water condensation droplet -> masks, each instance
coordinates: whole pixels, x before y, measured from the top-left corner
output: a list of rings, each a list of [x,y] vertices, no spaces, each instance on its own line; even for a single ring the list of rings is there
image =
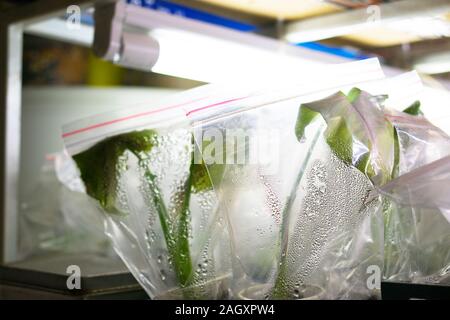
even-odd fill
[[[292,206],[297,210],[297,219],[294,223],[293,230],[289,238],[286,262],[289,269],[289,279],[286,283],[286,289],[292,292],[293,297],[297,299],[301,298],[300,286],[306,284],[313,275],[323,269],[336,267],[328,264],[338,258],[325,256],[334,252],[329,250],[328,246],[343,246],[341,250],[349,250],[344,247],[351,239],[340,238],[336,243],[336,234],[352,235],[367,210],[362,210],[367,195],[372,188],[367,178],[355,168],[347,165],[330,152],[329,156],[323,158],[311,160],[306,169],[301,186],[305,190]]]
[[[326,191],[326,186],[325,185],[321,185],[319,186],[319,190],[321,193],[325,193]]]

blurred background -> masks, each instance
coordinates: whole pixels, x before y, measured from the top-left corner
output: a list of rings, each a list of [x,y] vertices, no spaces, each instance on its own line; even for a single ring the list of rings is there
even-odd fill
[[[150,9],[215,23],[244,32],[260,33],[276,38],[282,33],[286,34],[285,39],[291,43],[315,50],[320,50],[352,59],[361,59],[373,56],[379,57],[384,64],[406,70],[415,69],[425,76],[432,76],[439,80],[450,80],[450,14],[447,1],[390,0],[328,0],[230,0],[226,1],[214,0],[135,0],[130,2]],[[139,72],[110,67],[109,75],[102,78],[98,70],[106,71],[108,67],[93,56],[87,48],[60,42],[50,41],[34,36],[27,36],[24,48],[24,84],[41,85],[45,84],[74,85],[86,84],[94,86],[129,85],[149,85],[184,89],[197,85],[198,83],[146,72]],[[1,0],[0,5],[1,11],[28,4],[34,0]]]

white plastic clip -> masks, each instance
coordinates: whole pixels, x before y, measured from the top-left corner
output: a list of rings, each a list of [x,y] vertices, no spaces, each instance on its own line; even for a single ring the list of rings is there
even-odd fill
[[[96,6],[94,15],[95,21],[95,28],[93,50],[96,55],[104,59],[127,67],[146,70],[150,70],[159,58],[159,43],[145,32],[133,31],[124,31],[124,25],[127,7],[126,1],[118,1],[111,3],[104,3]]]

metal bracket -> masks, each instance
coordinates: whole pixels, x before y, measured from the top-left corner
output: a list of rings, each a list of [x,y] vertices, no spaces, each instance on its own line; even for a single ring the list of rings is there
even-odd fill
[[[150,70],[157,60],[159,55],[159,43],[147,33],[129,32],[125,31],[126,4],[125,0],[117,2],[97,5],[95,9],[95,28],[93,50],[99,57],[127,67],[139,69]]]

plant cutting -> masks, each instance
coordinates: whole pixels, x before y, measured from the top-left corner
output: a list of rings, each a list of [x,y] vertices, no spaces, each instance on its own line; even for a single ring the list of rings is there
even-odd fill
[[[116,215],[125,215],[129,214],[120,206],[119,195],[119,182],[120,178],[128,168],[127,162],[128,158],[127,153],[132,154],[137,160],[143,175],[142,183],[146,185],[148,192],[149,208],[155,208],[164,238],[165,246],[179,286],[183,291],[184,298],[203,298],[191,288],[199,285],[199,279],[193,263],[189,240],[190,236],[190,203],[192,195],[211,190],[213,185],[203,160],[200,164],[194,162],[195,145],[193,136],[191,134],[190,161],[188,173],[181,187],[176,193],[177,201],[172,201],[172,214],[169,213],[168,205],[165,201],[159,186],[156,174],[152,171],[149,161],[149,155],[155,148],[159,147],[158,133],[150,129],[130,132],[111,137],[99,142],[87,150],[73,156],[78,167],[88,195],[97,200],[102,208],[109,214]],[[214,176],[220,178],[221,168],[219,166],[214,168]]]
[[[343,93],[335,94],[329,98],[308,104],[304,104],[300,107],[295,128],[295,132],[299,142],[303,141],[306,128],[320,115],[327,122],[327,127],[324,133],[324,138],[332,153],[345,164],[354,167],[368,178],[372,184],[381,185],[389,181],[398,174],[399,156],[399,147],[396,129],[384,116],[382,108],[377,105],[387,97],[373,97],[357,88],[353,88],[346,97]],[[312,145],[298,174],[284,207],[282,225],[280,231],[280,240],[281,248],[279,269],[272,292],[272,297],[276,299],[299,298],[298,289],[293,290],[291,272],[288,267],[290,254],[288,244],[290,236],[289,216],[297,213],[292,211],[299,187],[304,175],[320,133],[318,131],[313,138]],[[419,112],[420,103],[416,102],[405,110],[406,113],[415,114]],[[389,212],[390,208],[389,204],[383,204],[385,219]]]
[[[416,104],[404,111],[410,115],[394,113],[390,116],[397,130],[400,165],[400,177],[381,187],[381,191],[390,200],[390,207],[385,213],[385,260],[384,277],[389,280],[424,283],[430,282],[435,283],[447,281],[448,276],[449,238],[449,225],[445,215],[448,205],[447,199],[448,187],[448,150],[450,150],[450,139],[447,134],[432,124],[425,118],[420,116],[420,104]]]
[[[123,178],[129,170],[129,159],[136,159],[139,168],[141,189],[135,191],[145,194],[148,210],[156,213],[164,247],[171,265],[171,274],[175,275],[177,292],[172,296],[180,298],[205,298],[218,297],[199,294],[202,290],[199,286],[210,285],[210,280],[201,280],[197,271],[199,267],[198,260],[200,245],[192,246],[192,217],[197,216],[195,204],[199,195],[212,190],[214,186],[220,186],[226,165],[216,164],[195,163],[196,146],[192,134],[188,133],[190,142],[179,149],[190,156],[183,160],[187,169],[177,176],[179,182],[171,197],[167,197],[167,185],[161,184],[161,174],[154,169],[150,155],[159,152],[164,134],[155,130],[149,129],[112,136],[73,156],[79,169],[88,194],[98,200],[99,204],[110,216],[119,217],[130,216],[127,207],[122,204],[121,185]],[[354,167],[375,185],[383,184],[396,175],[395,170],[399,160],[399,147],[395,129],[384,117],[373,98],[356,88],[346,96],[340,93],[333,96],[334,100],[301,105],[295,129],[297,139],[302,143],[307,126],[321,116],[327,124],[324,140],[335,157],[349,167]],[[298,186],[305,176],[305,172],[314,150],[314,146],[322,136],[322,131],[318,130],[314,135],[311,148],[306,151],[302,169],[298,173],[286,202],[282,209],[280,251],[280,265],[271,298],[300,298],[302,294],[314,291],[317,297],[324,288],[301,288],[298,295],[285,285],[290,276],[286,261],[290,253],[288,244],[289,235],[289,222],[287,218],[295,214],[293,206],[296,200]],[[270,259],[265,259],[268,251],[260,250],[246,260],[258,261],[260,268],[265,263],[269,267],[263,273],[265,277],[271,270],[275,250],[270,252]],[[258,190],[260,197],[269,195],[264,188],[270,185],[263,182]],[[199,244],[208,240],[202,235],[193,234]],[[253,178],[261,176],[256,167],[251,168]],[[251,279],[251,281],[265,281],[262,276]],[[141,234],[143,229],[137,228],[135,232]],[[258,181],[247,179],[250,184]],[[231,200],[237,198],[227,194]],[[202,143],[202,150],[208,145]],[[234,177],[227,177],[227,183]],[[298,143],[293,136],[293,144]],[[239,200],[245,202],[245,196]],[[269,208],[265,203],[261,207]],[[236,243],[243,247],[245,243]],[[230,192],[236,191],[227,187]],[[220,276],[212,280],[220,280]],[[157,260],[156,254],[152,259]],[[243,186],[249,188],[248,183]]]

